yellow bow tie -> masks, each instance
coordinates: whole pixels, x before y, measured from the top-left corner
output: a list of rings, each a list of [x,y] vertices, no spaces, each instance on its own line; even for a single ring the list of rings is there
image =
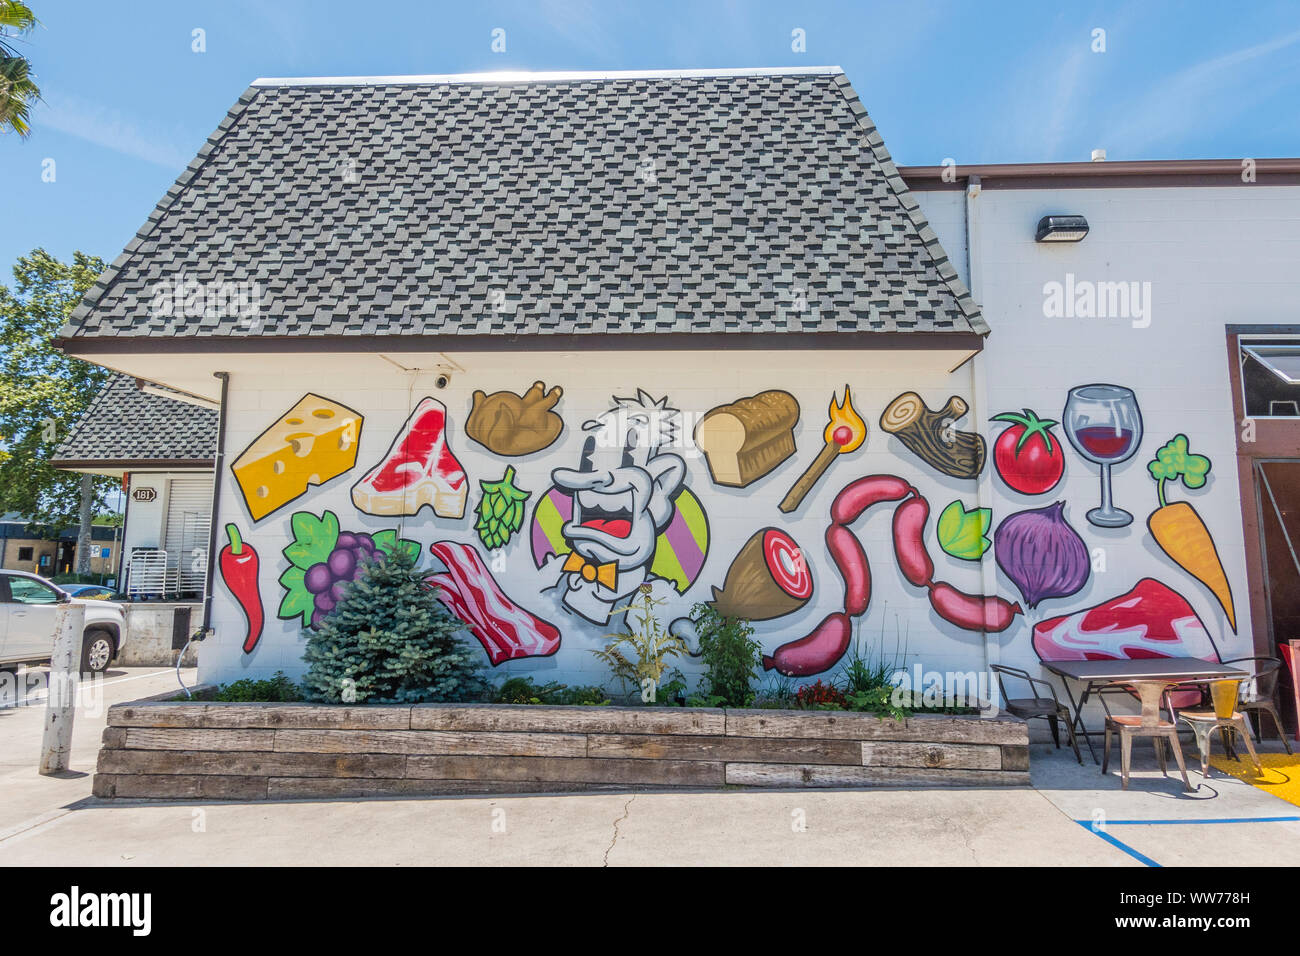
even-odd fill
[[[562,570],[567,573],[578,572],[588,582],[598,581],[602,585],[611,590],[615,589],[617,577],[617,563],[613,562],[597,565],[589,562],[576,552],[569,552]]]

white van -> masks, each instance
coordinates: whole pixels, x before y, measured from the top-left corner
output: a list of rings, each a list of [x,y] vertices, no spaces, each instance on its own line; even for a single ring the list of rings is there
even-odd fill
[[[103,672],[122,647],[126,635],[125,612],[122,605],[98,600],[83,600],[73,597],[51,582],[36,575],[18,571],[0,570],[0,670],[14,670],[21,665],[48,664],[51,659],[55,634],[55,612],[60,603],[74,603],[86,606],[81,663],[81,672]]]

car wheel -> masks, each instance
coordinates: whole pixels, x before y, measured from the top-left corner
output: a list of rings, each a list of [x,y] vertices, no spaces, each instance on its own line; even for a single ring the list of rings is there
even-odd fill
[[[83,644],[83,652],[81,666],[82,672],[101,673],[107,669],[114,654],[114,643],[110,634],[102,630],[92,630],[85,633]]]

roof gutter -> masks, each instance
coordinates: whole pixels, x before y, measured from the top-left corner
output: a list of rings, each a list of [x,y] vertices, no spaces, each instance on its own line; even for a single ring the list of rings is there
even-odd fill
[[[212,375],[221,381],[216,444],[214,459],[214,472],[211,501],[209,542],[205,572],[205,582],[203,606],[203,619],[200,632],[195,636],[204,640],[211,632],[211,624],[214,572],[219,559],[218,545],[219,509],[227,411],[229,372],[217,371]]]
[[[1096,188],[1207,185],[1238,185],[1251,182],[1267,185],[1300,185],[1300,158],[1243,159],[1171,160],[920,166],[899,166],[899,173],[910,189],[921,191],[963,189],[968,179],[977,178],[983,188]]]

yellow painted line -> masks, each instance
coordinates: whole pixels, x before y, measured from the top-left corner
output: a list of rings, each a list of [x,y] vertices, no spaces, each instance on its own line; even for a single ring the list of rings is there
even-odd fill
[[[1210,763],[1214,769],[1247,783],[1296,806],[1300,806],[1300,755],[1266,753],[1259,756],[1264,771],[1262,776],[1257,774],[1248,754],[1238,745],[1240,760],[1234,761],[1220,755],[1211,754]]]

